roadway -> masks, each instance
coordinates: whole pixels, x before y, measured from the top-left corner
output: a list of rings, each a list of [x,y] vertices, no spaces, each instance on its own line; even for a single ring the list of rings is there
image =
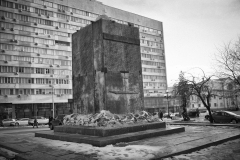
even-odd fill
[[[8,127],[1,127],[0,130],[0,134],[10,134],[25,133],[23,132],[29,133],[33,133],[37,132],[42,131],[50,130],[48,126],[47,125],[45,126],[40,126],[37,128],[35,127],[34,129],[32,126],[28,126],[14,127],[16,126]]]

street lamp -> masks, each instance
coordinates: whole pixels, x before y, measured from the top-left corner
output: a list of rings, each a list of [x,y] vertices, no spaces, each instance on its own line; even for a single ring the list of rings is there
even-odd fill
[[[49,85],[52,89],[52,103],[53,115],[53,119],[55,115],[54,99],[54,87],[52,83],[51,85]]]
[[[168,99],[172,96],[168,94],[170,93],[168,92],[170,91],[166,90],[166,94],[164,94],[164,97],[168,98],[167,99],[167,106],[168,118],[170,116],[169,113],[169,100]]]
[[[54,75],[51,75],[52,78],[51,83],[49,86],[52,88],[52,103],[53,115],[53,119],[55,117],[55,113],[54,100]]]
[[[56,79],[54,79],[54,75],[52,75],[52,84],[48,86],[52,87],[52,104],[53,114],[53,118],[55,118],[55,112],[54,99],[54,85],[56,85]],[[60,73],[60,75],[63,73],[63,69]],[[57,78],[60,76],[55,77]]]

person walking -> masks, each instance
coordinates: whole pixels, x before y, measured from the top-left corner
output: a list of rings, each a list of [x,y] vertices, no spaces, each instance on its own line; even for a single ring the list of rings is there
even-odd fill
[[[163,120],[162,117],[163,119],[163,114],[161,110],[160,110],[158,114],[160,120],[161,118],[162,122]]]
[[[198,109],[197,107],[196,112],[197,117],[199,117],[200,112],[199,111],[199,107]]]
[[[36,117],[34,120],[33,128],[36,126],[38,129],[38,123]]]

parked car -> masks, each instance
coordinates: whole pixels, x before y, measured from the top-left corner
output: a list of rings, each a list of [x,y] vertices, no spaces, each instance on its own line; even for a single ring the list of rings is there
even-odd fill
[[[171,113],[170,115],[171,119],[178,119],[182,117],[181,114],[180,115],[177,111],[176,113]]]
[[[15,122],[11,122],[11,125],[16,126],[21,126],[28,125],[29,118],[19,118],[21,119],[17,119]]]
[[[34,119],[37,118],[37,121],[38,125],[43,124],[41,125],[45,125],[49,123],[49,119],[44,117],[38,116],[34,116],[36,117],[33,117],[28,120],[28,124],[31,125],[35,124],[34,123]]]
[[[187,113],[189,117],[193,118],[197,117],[198,113],[197,110],[189,110]]]
[[[61,114],[59,115],[49,123],[49,127],[52,131],[56,125],[57,126],[64,124],[63,123],[64,118],[66,115],[65,114]]]
[[[10,126],[12,122],[15,122],[15,119],[14,119],[8,118],[10,119],[6,119],[2,120],[3,127],[4,126]]]
[[[207,113],[205,115],[205,119],[209,120],[210,116],[207,110]],[[212,114],[216,111],[211,111],[211,115]]]
[[[169,113],[164,113],[163,116],[163,118],[171,118],[171,116],[170,116],[172,113],[167,114]]]
[[[239,123],[240,121],[240,115],[238,115],[232,112],[226,111],[217,111],[212,114],[213,120],[216,124],[217,122],[221,123]]]
[[[209,110],[201,110],[199,114],[199,116],[203,116],[204,117],[209,114],[208,111]]]

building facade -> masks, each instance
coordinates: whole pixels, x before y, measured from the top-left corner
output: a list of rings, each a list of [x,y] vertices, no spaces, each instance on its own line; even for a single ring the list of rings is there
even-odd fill
[[[216,79],[209,81],[208,85],[212,88],[212,95],[213,95],[210,100],[211,110],[229,110],[238,108],[239,100],[239,95],[237,87],[230,78],[222,78],[220,79]],[[193,95],[191,95],[190,98],[189,105],[188,109],[191,110],[198,108],[201,110],[206,110],[206,109],[201,101],[197,96]]]
[[[37,115],[47,116],[52,115],[52,105],[54,104],[56,114],[72,112],[67,100],[72,98],[72,46],[71,37],[73,33],[85,26],[96,20],[99,15],[106,15],[116,22],[128,25],[130,23],[139,28],[141,45],[141,54],[143,77],[144,95],[146,100],[163,96],[167,86],[166,69],[165,58],[162,23],[158,21],[108,6],[94,0],[0,0],[0,47],[1,51],[0,56],[0,114],[5,117],[8,116],[15,118],[26,117]],[[151,105],[145,105],[146,108],[151,108]]]

